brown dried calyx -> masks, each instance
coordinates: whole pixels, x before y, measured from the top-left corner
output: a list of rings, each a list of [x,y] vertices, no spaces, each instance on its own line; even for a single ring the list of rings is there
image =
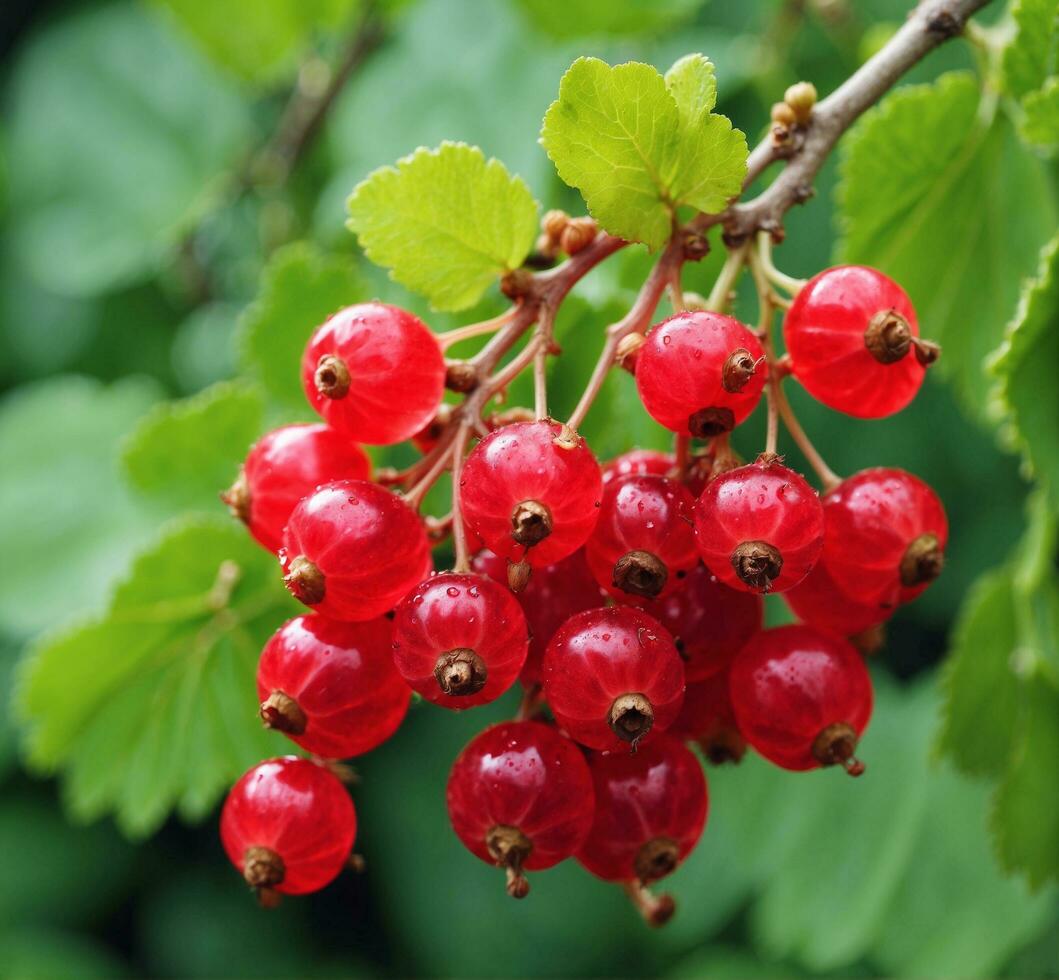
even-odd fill
[[[865,345],[874,358],[882,364],[889,364],[897,362],[906,356],[911,348],[913,335],[908,320],[894,309],[878,311],[870,320],[864,335]]]
[[[260,715],[266,727],[291,735],[300,735],[305,732],[307,725],[307,716],[296,700],[281,690],[274,690],[260,706]]]
[[[863,762],[857,759],[854,754],[858,740],[856,732],[849,724],[843,722],[829,725],[818,735],[813,744],[812,751],[813,756],[822,766],[841,765],[849,775],[856,777],[862,775],[866,768]]]
[[[516,505],[511,515],[512,537],[519,544],[530,547],[545,539],[552,531],[552,518],[549,508],[544,504],[535,500],[524,500]]]
[[[486,833],[486,846],[491,856],[499,867],[505,868],[507,875],[506,891],[512,898],[524,898],[529,892],[530,888],[523,872],[523,865],[533,849],[532,841],[516,827],[505,825],[495,825]]]
[[[699,410],[691,415],[688,420],[688,428],[692,436],[702,439],[715,437],[729,432],[734,428],[735,422],[734,413],[728,407],[708,407]]]
[[[749,541],[740,543],[731,553],[730,562],[740,580],[757,591],[768,592],[773,581],[779,576],[783,566],[783,558],[778,549],[765,541]]]
[[[623,741],[631,743],[633,750],[652,728],[654,721],[654,711],[650,700],[640,693],[628,693],[620,696],[614,700],[608,714],[608,724],[613,733]]]
[[[348,368],[344,360],[336,355],[322,355],[318,362],[314,377],[314,383],[318,392],[325,397],[331,399],[342,399],[348,394],[350,386],[350,376]]]
[[[709,736],[698,740],[703,752],[708,760],[715,765],[720,765],[728,763],[739,764],[746,753],[746,741],[736,729],[728,727],[724,727],[712,732]]]
[[[324,575],[314,563],[303,555],[298,555],[290,563],[284,580],[288,588],[294,596],[306,605],[316,605],[323,601],[326,592]]]
[[[221,501],[228,506],[231,515],[245,523],[249,523],[251,500],[249,488],[246,478],[245,470],[241,467],[237,478],[230,488],[220,494]]]
[[[530,579],[532,571],[532,567],[528,561],[524,560],[517,562],[513,562],[509,560],[507,567],[507,578],[509,587],[512,592],[518,594],[525,588]]]
[[[929,532],[920,535],[909,544],[902,558],[899,568],[900,580],[905,587],[913,587],[931,582],[940,575],[944,565],[944,554],[937,536]]]
[[[479,380],[478,370],[472,362],[463,360],[446,361],[445,388],[458,393],[468,393],[472,391],[478,386]]]
[[[643,844],[638,851],[633,865],[639,881],[646,884],[670,874],[677,866],[679,858],[679,847],[677,842],[667,837],[656,837]]]
[[[442,692],[451,696],[468,696],[478,693],[486,684],[488,671],[486,665],[473,649],[466,648],[456,648],[439,655],[434,668],[434,676]]]
[[[757,363],[749,351],[745,348],[740,347],[733,351],[726,360],[722,368],[722,387],[729,393],[741,393],[756,372]]]
[[[244,852],[243,873],[245,881],[256,891],[259,902],[263,907],[272,908],[279,904],[281,894],[274,888],[283,882],[285,877],[285,865],[279,854],[267,847],[251,846]]]
[[[634,550],[627,553],[617,560],[613,567],[612,584],[616,587],[627,593],[648,598],[653,598],[659,595],[665,586],[668,576],[667,566],[657,556],[645,551]]]

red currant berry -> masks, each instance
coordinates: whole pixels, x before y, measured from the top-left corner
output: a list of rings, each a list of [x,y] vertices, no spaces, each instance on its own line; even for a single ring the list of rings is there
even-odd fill
[[[668,733],[676,737],[697,742],[708,760],[716,766],[728,762],[738,763],[746,752],[746,742],[739,730],[731,704],[729,686],[729,671],[725,670],[704,680],[688,684],[681,712]]]
[[[602,481],[599,465],[582,438],[574,436],[574,445],[567,447],[562,438],[562,426],[550,421],[510,424],[487,435],[469,455],[463,468],[460,490],[461,509],[468,525],[495,554],[515,562],[525,559],[535,568],[556,562],[577,550],[586,541],[597,520]]]
[[[793,374],[815,398],[832,408],[860,418],[880,418],[898,412],[912,401],[922,384],[926,366],[938,356],[937,346],[920,340],[915,312],[907,295],[898,285],[877,270],[861,266],[843,266],[824,270],[808,282],[797,295],[784,319],[784,336]]]
[[[644,885],[672,873],[698,843],[707,817],[708,801],[707,785],[698,759],[679,741],[665,734],[636,753],[592,753],[588,759],[595,790],[595,811],[591,830],[576,856],[581,864],[598,877],[611,881],[638,881]]]
[[[530,890],[523,871],[546,869],[571,856],[582,844],[592,822],[594,801],[591,775],[580,748],[550,727],[538,722],[508,722],[484,730],[467,745],[454,763],[448,782],[447,803],[451,824],[463,844],[478,858],[507,870],[507,891],[512,897],[523,898]]]
[[[803,579],[815,563],[823,544],[823,511],[818,495],[801,476],[776,462],[757,462],[724,473],[710,481],[696,505],[695,532],[700,553],[707,567],[719,581],[734,588],[762,593],[784,591]]]
[[[336,776],[322,766],[303,758],[285,757],[264,761],[246,772],[230,790],[222,811],[220,826],[221,840],[229,859],[265,904],[272,904],[279,894],[303,894],[323,888],[339,874],[350,855],[356,832],[356,814],[348,793]]]
[[[530,637],[528,654],[520,675],[521,682],[528,688],[540,683],[541,664],[546,647],[554,634],[570,616],[578,612],[599,607],[604,599],[604,594],[589,570],[582,549],[560,561],[537,569],[517,598],[525,616]],[[476,555],[472,563],[474,570],[505,586],[507,582],[507,561],[484,549]]]
[[[688,572],[699,563],[693,529],[694,499],[682,485],[666,477],[657,475],[631,475],[610,480],[604,487],[599,519],[584,549],[589,567],[601,586],[618,598],[640,597],[651,598],[669,594],[681,587]]]
[[[366,303],[348,307],[333,315],[312,335],[302,359],[302,383],[312,407],[335,428],[357,441],[372,444],[392,444],[412,437],[434,418],[443,397],[446,367],[436,337],[420,319],[405,310],[379,303]]]
[[[280,559],[287,587],[298,600],[331,618],[357,621],[373,619],[392,609],[430,570],[431,559],[428,540],[419,517],[399,498],[378,485],[362,481],[341,481],[321,486],[294,509],[285,532]]]
[[[395,732],[405,716],[410,700],[410,691],[394,667],[391,655],[391,623],[383,617],[360,623],[341,622],[313,615],[294,618],[281,627],[266,644],[258,665],[257,686],[262,718],[267,726],[283,732],[305,750],[325,758],[337,759],[360,755],[378,746]]]
[[[707,678],[726,668],[738,652],[762,628],[763,604],[759,596],[718,583],[706,568],[699,564],[688,575],[684,587],[669,596],[644,604],[643,608],[657,619],[671,635],[684,664],[686,679],[689,683]]]
[[[397,606],[393,624],[393,657],[398,669],[409,685],[426,699],[441,706],[458,710],[494,701],[515,682],[527,656],[528,636],[526,621],[518,602],[508,589],[481,575],[445,572],[425,580]]]
[[[344,479],[368,480],[372,465],[363,450],[327,426],[299,424],[286,426],[266,434],[251,449],[235,483],[222,497],[234,516],[242,520],[256,540],[275,553],[281,547],[283,530],[297,503],[321,484]]]
[[[559,726],[580,743],[599,750],[622,751],[637,747],[644,738],[668,728],[679,712],[684,688],[683,665],[669,634],[650,616],[632,607],[613,607],[585,611],[570,618],[554,635],[543,658],[542,677],[544,694]]]
[[[733,318],[716,313],[693,311],[679,313],[656,325],[648,334],[636,360],[636,381],[640,397],[648,413],[659,423],[672,431],[701,438],[710,438],[730,431],[751,413],[759,401],[766,377],[763,349],[757,339],[747,327]]]
[[[633,449],[602,465],[602,473],[604,484],[617,477],[633,475],[646,475],[651,474],[667,476],[675,467],[675,458],[672,454],[660,451],[647,449]]]
[[[783,597],[794,614],[806,624],[844,636],[853,636],[886,621],[895,609],[896,605],[882,606],[857,602],[836,584],[821,557],[808,576],[797,585],[783,593]]]
[[[842,765],[852,775],[860,775],[865,768],[854,756],[856,745],[870,719],[873,699],[871,681],[861,655],[844,639],[806,626],[792,625],[763,631],[742,650],[730,668],[730,695],[739,729],[755,751],[784,769],[801,770],[836,764]]]

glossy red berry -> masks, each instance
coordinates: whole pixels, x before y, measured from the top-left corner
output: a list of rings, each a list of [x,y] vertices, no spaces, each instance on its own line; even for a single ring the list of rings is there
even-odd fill
[[[670,453],[647,449],[633,449],[604,464],[602,468],[604,484],[617,477],[654,474],[664,476],[669,475],[675,466],[675,457]]]
[[[793,374],[815,398],[834,409],[861,418],[880,418],[897,412],[911,402],[921,386],[927,365],[938,357],[938,347],[919,340],[916,314],[908,297],[898,285],[877,270],[861,266],[841,266],[820,272],[799,291],[784,319],[784,336]]]
[[[854,756],[856,745],[870,719],[873,699],[871,681],[861,656],[846,639],[807,626],[791,625],[762,632],[743,649],[730,668],[730,695],[739,729],[757,752],[777,765],[795,771],[836,764],[844,766],[851,775],[859,775],[865,767]]]
[[[698,563],[689,574],[683,587],[671,595],[643,604],[643,608],[658,620],[671,635],[684,664],[686,679],[689,683],[707,678],[725,669],[740,650],[762,628],[763,604],[760,596],[719,583],[704,566]]]
[[[708,760],[715,765],[740,761],[746,750],[746,741],[739,730],[731,703],[729,671],[725,670],[706,679],[688,684],[680,714],[668,732],[676,737],[697,742]]]
[[[694,500],[688,490],[675,481],[661,475],[630,475],[610,480],[604,487],[599,519],[584,549],[589,567],[601,586],[618,598],[640,597],[653,598],[672,593],[683,585],[688,572],[699,563],[693,528]]]
[[[359,442],[374,444],[392,444],[412,437],[434,418],[443,397],[446,368],[437,339],[423,322],[406,310],[380,303],[364,303],[342,309],[318,328],[308,343],[302,361],[302,382],[311,406],[336,429]]]
[[[359,623],[342,622],[311,614],[287,621],[267,642],[258,664],[257,686],[262,718],[267,726],[283,732],[305,750],[325,758],[336,759],[360,755],[379,745],[395,732],[406,714],[411,692],[394,667],[391,655],[391,622],[383,617]]]
[[[544,694],[558,724],[573,738],[592,749],[626,752],[668,727],[679,713],[685,683],[682,663],[670,636],[652,617],[635,608],[624,606],[591,610],[572,616],[554,635],[544,656],[542,675]]]
[[[323,424],[284,426],[263,436],[251,449],[234,484],[222,497],[234,515],[245,522],[252,535],[266,548],[276,553],[281,546],[283,529],[298,502],[321,484],[344,479],[368,480],[371,470],[370,461],[361,448]]]
[[[468,525],[493,553],[517,563],[524,559],[536,568],[558,561],[577,550],[586,541],[597,520],[602,483],[599,465],[582,438],[575,436],[569,447],[563,439],[561,425],[548,421],[510,424],[489,434],[472,451],[464,464],[460,486],[461,511]]]
[[[546,869],[571,856],[581,846],[592,822],[594,800],[591,775],[580,748],[549,726],[536,722],[509,722],[493,726],[472,739],[455,761],[448,781],[447,802],[451,824],[464,846],[483,861],[507,869],[507,892],[514,897],[524,897],[530,888],[522,872]]]
[[[885,606],[858,602],[836,584],[821,557],[805,579],[783,593],[783,597],[794,614],[804,623],[844,636],[853,636],[886,621],[896,608],[894,604]]]
[[[428,541],[420,518],[402,500],[378,485],[361,481],[342,481],[324,485],[302,500],[292,514],[285,531],[280,557],[286,586],[297,599],[329,618],[359,621],[372,619],[392,609],[429,571],[431,559]]]
[[[524,686],[530,687],[539,683],[542,659],[547,645],[558,628],[574,613],[599,607],[604,600],[604,594],[589,570],[582,549],[559,561],[535,570],[527,585],[516,597],[524,613],[530,636],[528,654],[519,677]],[[503,586],[507,585],[507,561],[484,549],[476,555],[471,564],[475,571],[488,576]]]
[[[589,763],[595,790],[595,810],[591,830],[576,856],[578,861],[596,876],[611,881],[637,881],[645,885],[672,873],[694,848],[704,828],[708,807],[707,785],[698,759],[679,741],[666,734],[634,753],[591,753]]]
[[[700,553],[707,567],[719,581],[732,587],[761,593],[782,591],[802,580],[816,562],[823,544],[823,511],[818,495],[800,475],[776,462],[757,462],[721,474],[708,483],[696,506],[695,533]]]
[[[412,688],[432,703],[457,710],[491,702],[514,684],[526,659],[528,644],[527,624],[520,605],[510,591],[484,575],[444,572],[423,581],[396,607],[393,625],[393,657],[398,670]]]
[[[277,893],[302,894],[318,890],[334,879],[347,862],[356,836],[356,815],[349,794],[335,775],[322,766],[303,758],[285,757],[264,761],[246,772],[230,790],[222,811],[220,826],[221,839],[229,859],[265,903],[273,901]]]
[[[636,380],[640,397],[648,413],[659,423],[672,431],[701,438],[710,438],[730,431],[751,413],[759,401],[766,377],[763,349],[754,334],[739,321],[718,313],[690,311],[676,314],[656,325],[648,334],[636,360]]]

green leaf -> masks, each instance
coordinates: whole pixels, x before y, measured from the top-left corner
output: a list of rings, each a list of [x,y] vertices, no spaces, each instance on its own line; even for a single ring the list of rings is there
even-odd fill
[[[487,160],[480,149],[460,143],[444,142],[437,150],[420,149],[391,166],[378,168],[355,188],[348,202],[350,229],[355,232],[369,260],[390,269],[392,279],[427,297],[436,310],[458,310],[473,305],[496,278],[520,266],[532,247],[537,229],[537,207],[526,184],[495,159]]]
[[[174,508],[218,510],[218,493],[232,482],[249,447],[262,432],[264,407],[260,391],[244,383],[222,382],[188,399],[158,404],[141,420],[124,443],[123,462],[126,476],[136,489]]]
[[[213,206],[221,189],[217,177],[239,160],[252,132],[246,107],[225,80],[192,50],[184,47],[146,10],[132,3],[85,8],[76,15],[57,19],[23,49],[10,82],[8,124],[13,244],[24,269],[41,284],[58,293],[80,296],[99,294],[148,277],[161,268],[188,228]]]
[[[865,114],[847,137],[841,166],[840,215],[844,235],[837,250],[841,261],[872,265],[892,276],[906,289],[915,304],[922,334],[941,342],[944,352],[938,367],[952,379],[965,404],[982,414],[984,407],[983,360],[998,344],[1017,298],[1019,280],[1033,269],[1040,246],[1055,231],[1055,203],[1040,162],[1024,151],[1005,117],[997,114],[987,128],[979,118],[979,84],[970,73],[950,73],[931,85],[909,86],[889,95],[878,107]]]
[[[1042,249],[1037,276],[1025,283],[1016,314],[1009,325],[1003,342],[991,361],[991,371],[998,379],[996,399],[1009,424],[1013,440],[1021,451],[1030,471],[1044,486],[1051,497],[1053,509],[1059,510],[1059,429],[1056,424],[1059,414],[1059,393],[1055,381],[1055,369],[1059,361],[1059,234]]]
[[[664,76],[666,86],[675,101],[685,126],[698,126],[715,107],[717,99],[717,85],[714,65],[701,54],[689,54],[676,61]]]
[[[552,0],[519,0],[519,4],[539,29],[556,38],[568,38],[595,35],[611,35],[618,36],[663,33],[688,20],[705,0],[624,0],[620,3],[602,3],[597,0],[567,0],[559,5]]]
[[[1059,691],[1043,673],[1037,671],[1025,684],[1012,762],[998,789],[991,820],[1001,861],[1008,871],[1025,873],[1031,886],[1037,889],[1049,879],[1059,878],[1059,820],[1054,819],[1059,810],[1059,781],[1055,778],[1059,768]]]
[[[21,666],[16,704],[25,724],[29,764],[41,772],[62,771],[66,801],[76,818],[89,820],[111,811],[125,832],[139,837],[155,830],[174,806],[187,818],[202,818],[232,781],[258,759],[283,751],[287,743],[261,727],[256,711],[255,684],[256,661],[263,642],[294,607],[280,585],[274,559],[227,521],[188,520],[165,531],[157,545],[141,554],[116,592],[104,618],[41,639],[28,652]]]
[[[1057,33],[1059,29],[1059,2],[1055,0],[1014,0],[1010,8],[1015,27],[1015,33],[1003,52],[1001,64],[1003,86],[1007,94],[1020,98],[1043,84],[1047,76],[1055,71],[1057,56]]]
[[[581,191],[592,214],[608,232],[658,248],[670,237],[677,205],[686,204],[705,212],[720,210],[740,189],[746,170],[746,139],[724,116],[696,110],[690,100],[696,89],[707,99],[715,98],[708,85],[706,59],[682,60],[671,71],[671,78],[665,80],[652,66],[632,62],[612,67],[596,58],[578,58],[563,76],[557,101],[553,102],[544,119],[541,141],[563,181]],[[669,91],[667,80],[675,87],[676,93]]]
[[[263,273],[258,298],[244,313],[239,326],[241,360],[246,369],[260,381],[268,394],[285,408],[308,411],[301,379],[301,361],[305,346],[312,334],[331,314],[363,297],[366,291],[347,256],[327,255],[309,243],[294,243],[275,251]]]
[[[53,980],[58,977],[77,977],[81,980],[113,980],[127,975],[126,965],[116,958],[112,949],[89,939],[82,934],[73,934],[48,927],[34,927],[0,932],[0,974],[12,980]],[[86,886],[90,891],[93,883]]]
[[[1041,88],[1028,94],[1022,101],[1024,115],[1020,123],[1020,133],[1023,139],[1032,144],[1047,149],[1053,148],[1059,141],[1059,77],[1050,77]]]
[[[120,438],[150,406],[159,393],[154,383],[131,378],[108,386],[90,378],[60,377],[18,388],[0,401],[0,451],[5,479],[0,480],[0,551],[17,574],[8,574],[0,593],[0,626],[8,635],[22,637],[95,608],[134,549],[151,535],[157,518],[128,493],[120,478],[117,449]]]

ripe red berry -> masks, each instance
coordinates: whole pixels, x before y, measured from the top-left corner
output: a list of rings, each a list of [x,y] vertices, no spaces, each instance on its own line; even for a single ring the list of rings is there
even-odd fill
[[[391,623],[383,618],[357,623],[342,622],[311,614],[288,621],[268,640],[258,664],[257,686],[262,718],[267,726],[283,732],[306,751],[334,760],[363,754],[385,741],[397,730],[407,711],[411,692],[394,667],[391,654]]]
[[[392,609],[429,571],[431,559],[429,545],[421,520],[402,500],[378,485],[361,481],[342,481],[324,485],[302,500],[289,518],[280,555],[286,585],[294,596],[323,615],[336,619],[361,621],[372,619]]]
[[[715,765],[741,761],[746,749],[746,741],[739,730],[731,703],[729,670],[725,670],[704,680],[688,683],[681,712],[668,731],[675,737],[697,742],[708,760]]]
[[[592,749],[626,752],[637,747],[643,739],[666,729],[678,715],[684,690],[684,668],[670,636],[652,617],[633,607],[613,607],[585,611],[570,618],[554,635],[543,658],[542,678],[545,697],[558,724],[573,738]]]
[[[283,530],[297,503],[321,484],[344,479],[368,480],[371,472],[370,461],[361,448],[323,424],[299,424],[282,427],[263,436],[251,449],[234,484],[222,497],[232,513],[246,524],[251,534],[267,549],[276,552],[281,547]]]
[[[657,619],[671,635],[684,664],[686,679],[689,683],[707,678],[726,668],[739,651],[761,628],[764,604],[759,596],[718,583],[706,568],[698,564],[689,574],[683,587],[671,595],[643,604],[643,608]]]
[[[636,360],[636,380],[640,397],[648,413],[659,423],[672,431],[701,438],[713,437],[730,431],[751,413],[759,401],[766,377],[763,349],[754,334],[739,321],[718,313],[692,311],[679,313],[656,325],[648,334]]]
[[[221,840],[229,859],[265,904],[275,902],[276,893],[301,894],[319,890],[335,878],[349,858],[356,832],[356,815],[349,794],[335,775],[322,766],[303,758],[285,757],[264,761],[247,771],[230,790],[222,811],[220,826]]]
[[[783,597],[794,614],[804,623],[844,636],[852,636],[886,621],[895,609],[895,605],[886,606],[871,605],[858,602],[836,584],[821,557],[805,579],[792,588],[783,593]]]
[[[647,449],[633,449],[604,464],[602,468],[604,484],[617,477],[654,474],[664,476],[669,475],[675,466],[675,457],[670,453]]]
[[[694,500],[686,489],[675,481],[661,475],[630,475],[610,480],[604,487],[599,519],[585,547],[588,565],[599,584],[618,598],[640,597],[649,598],[670,594],[682,586],[687,573],[699,563],[693,529]]]
[[[510,424],[489,434],[472,451],[464,464],[460,486],[461,511],[468,525],[495,554],[515,562],[525,559],[535,568],[555,562],[576,551],[586,541],[597,520],[602,483],[599,465],[582,438],[578,437],[570,448],[561,443],[562,426],[549,421]]]
[[[908,296],[897,284],[876,270],[861,266],[843,266],[824,270],[808,282],[796,296],[784,319],[784,336],[793,374],[815,398],[832,408],[860,418],[882,418],[903,409],[915,396],[924,379],[925,367],[939,355],[937,346],[919,340],[916,315]]]
[[[740,732],[757,752],[777,765],[796,771],[836,764],[842,765],[852,775],[860,775],[865,768],[854,756],[856,745],[870,719],[873,699],[871,681],[860,654],[843,638],[805,626],[791,625],[762,632],[741,651],[730,668],[730,696]]]
[[[707,817],[708,803],[707,785],[698,759],[679,741],[666,734],[635,753],[590,753],[589,763],[595,790],[595,810],[591,830],[576,856],[581,864],[598,877],[611,881],[637,881],[644,885],[672,873],[698,843]]]
[[[379,303],[364,303],[342,309],[318,328],[308,343],[302,361],[302,382],[311,406],[336,429],[359,442],[389,445],[412,437],[434,418],[443,397],[446,365],[436,338],[423,322],[405,310]]]
[[[569,857],[581,846],[592,822],[594,801],[591,775],[580,748],[550,727],[538,722],[507,722],[492,727],[477,735],[460,753],[450,773],[447,792],[448,811],[453,828],[464,846],[483,861],[507,869],[507,892],[514,897],[523,898],[530,890],[523,871],[546,869]]]
[[[817,494],[801,476],[776,462],[757,462],[723,473],[708,483],[696,506],[695,529],[698,547],[706,566],[719,581],[732,587],[761,593],[783,591],[804,578],[816,561],[823,544],[823,510]]]
[[[507,690],[516,680],[527,656],[528,636],[526,620],[517,600],[508,589],[482,575],[444,572],[425,580],[397,606],[393,624],[393,657],[398,670],[412,688],[432,703],[457,710],[491,702]]]

